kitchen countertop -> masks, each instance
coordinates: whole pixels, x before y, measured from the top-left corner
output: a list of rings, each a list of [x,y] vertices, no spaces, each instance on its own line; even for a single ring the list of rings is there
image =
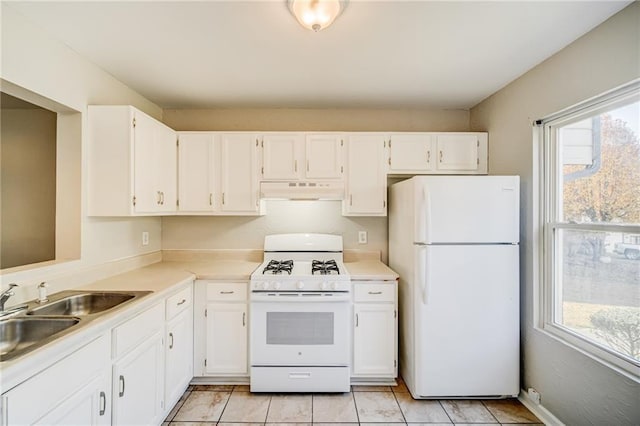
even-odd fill
[[[129,290],[154,292],[127,306],[108,313],[83,327],[54,342],[14,360],[1,362],[2,390],[6,391],[49,365],[81,347],[93,338],[108,330],[117,324],[131,318],[181,288],[193,279],[204,279],[220,281],[248,281],[252,273],[261,263],[261,255],[252,254],[248,256],[167,256],[163,261],[96,281],[76,288],[80,290],[92,290],[125,291]],[[396,280],[398,275],[374,256],[348,257],[344,263],[353,280]]]

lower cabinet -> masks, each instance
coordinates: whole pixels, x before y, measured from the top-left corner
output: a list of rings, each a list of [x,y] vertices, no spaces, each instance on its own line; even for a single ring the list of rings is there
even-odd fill
[[[249,322],[247,294],[248,286],[246,282],[234,283],[209,281],[196,281],[195,290],[195,301],[194,327],[195,331],[194,346],[194,372],[195,376],[247,377],[249,373],[248,366],[248,326]]]
[[[2,395],[3,424],[8,425],[34,424],[67,425],[73,424],[84,425],[107,425],[111,423],[110,351],[109,334],[104,334],[45,370],[34,376]]]
[[[360,282],[354,281],[353,286],[354,291],[353,360],[352,377],[365,379],[386,378],[397,378],[397,281],[379,282]]]
[[[165,403],[166,409],[171,409],[181,397],[193,377],[193,318],[192,285],[166,300],[167,316],[167,323],[165,339]]]
[[[164,408],[164,349],[163,345],[164,325],[164,303],[159,303],[113,329],[112,335],[114,352],[112,383],[113,400],[112,417],[113,424],[121,425],[140,424],[158,424],[163,420]]]

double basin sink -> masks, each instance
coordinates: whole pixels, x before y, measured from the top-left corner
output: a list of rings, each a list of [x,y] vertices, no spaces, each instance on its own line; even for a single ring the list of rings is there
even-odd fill
[[[33,301],[21,306],[0,313],[0,362],[14,359],[55,340],[73,331],[106,313],[130,303],[139,298],[152,293],[148,291],[78,291],[70,290],[52,294],[47,302],[41,303]]]

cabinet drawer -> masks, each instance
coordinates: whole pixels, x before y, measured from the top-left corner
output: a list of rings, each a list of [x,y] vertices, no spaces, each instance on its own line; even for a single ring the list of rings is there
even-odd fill
[[[159,303],[123,324],[113,329],[113,357],[118,358],[132,349],[151,335],[162,329],[164,322],[164,308],[163,303]]]
[[[381,283],[379,284],[354,284],[354,302],[395,302],[395,283]]]
[[[247,283],[209,283],[207,286],[207,300],[212,301],[243,301],[247,300]]]
[[[166,299],[166,319],[169,320],[173,319],[177,315],[191,306],[193,298],[192,295],[192,287],[190,284],[189,286],[180,291],[174,295]]]

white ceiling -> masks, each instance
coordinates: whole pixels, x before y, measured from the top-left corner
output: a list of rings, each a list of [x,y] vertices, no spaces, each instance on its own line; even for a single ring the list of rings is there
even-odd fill
[[[140,1],[10,2],[11,6],[61,41],[155,103],[166,108],[252,107],[309,108],[342,107],[393,108],[470,108],[625,7],[630,2],[606,1],[529,2],[525,1],[353,1],[331,27],[317,34],[303,29],[289,13],[285,0],[257,1]]]

